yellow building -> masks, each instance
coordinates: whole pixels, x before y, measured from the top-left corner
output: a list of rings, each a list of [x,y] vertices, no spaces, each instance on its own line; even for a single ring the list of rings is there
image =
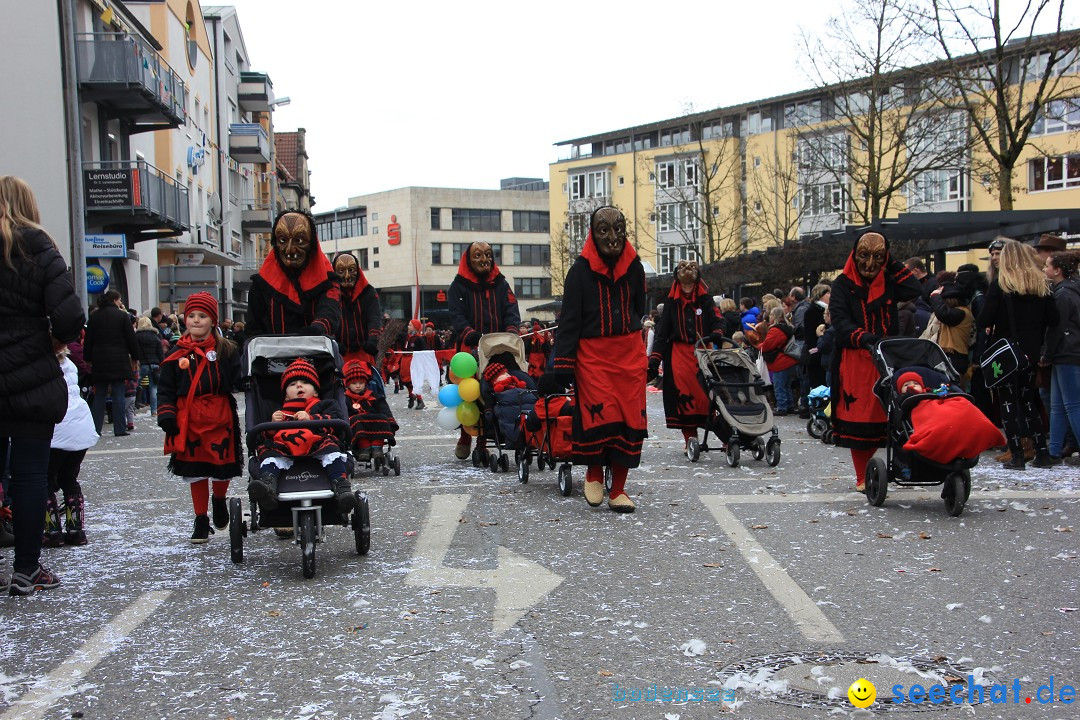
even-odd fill
[[[562,277],[587,236],[589,214],[599,205],[613,204],[625,212],[639,255],[660,274],[670,273],[680,258],[693,258],[709,263],[739,254],[817,237],[905,213],[943,213],[999,210],[997,183],[988,154],[976,140],[965,113],[919,100],[917,111],[911,104],[913,77],[893,81],[905,92],[889,94],[884,103],[887,121],[903,124],[904,132],[875,148],[875,137],[864,134],[866,97],[849,89],[820,88],[557,142],[561,156],[550,168],[553,277]],[[1072,50],[1058,66],[1061,87],[1075,89],[1045,108],[1012,174],[1015,211],[1080,207],[1080,31],[1071,31]]]

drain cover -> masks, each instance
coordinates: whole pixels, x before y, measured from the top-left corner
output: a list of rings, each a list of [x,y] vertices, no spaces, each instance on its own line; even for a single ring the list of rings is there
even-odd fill
[[[963,687],[962,696],[967,699],[968,675],[974,675],[979,683],[987,685],[995,682],[992,674],[984,669],[977,670],[939,658],[890,656],[885,654],[825,651],[805,651],[771,654],[747,659],[729,665],[722,669],[718,678],[725,688],[735,688],[737,698],[751,696],[782,704],[813,708],[839,708],[845,710],[855,710],[847,696],[848,687],[861,677],[876,685],[877,701],[868,708],[875,713],[890,712],[922,712],[951,709],[957,706],[948,701],[939,704],[906,702],[894,703],[891,687],[901,684],[906,690],[916,683],[926,688],[939,683],[948,690],[956,686]],[[859,716],[870,716],[865,710]]]

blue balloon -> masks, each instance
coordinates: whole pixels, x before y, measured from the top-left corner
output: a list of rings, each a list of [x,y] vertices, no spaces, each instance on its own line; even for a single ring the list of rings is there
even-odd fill
[[[458,386],[454,384],[447,384],[440,389],[438,394],[439,402],[445,407],[455,407],[462,402],[459,391]]]

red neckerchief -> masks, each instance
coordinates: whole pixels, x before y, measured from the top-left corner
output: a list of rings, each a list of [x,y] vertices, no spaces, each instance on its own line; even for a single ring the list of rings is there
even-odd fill
[[[355,393],[350,390],[346,389],[345,394],[349,399],[357,401],[366,401],[368,402],[374,399],[374,393],[369,389],[368,389],[361,393]]]
[[[671,299],[682,299],[687,302],[693,302],[699,297],[706,294],[708,289],[704,281],[699,279],[696,285],[688,297],[682,293],[680,284],[676,278],[668,295]]]
[[[271,287],[294,302],[300,305],[300,299],[293,281],[278,261],[276,249],[268,254],[258,273]],[[301,291],[306,292],[310,291],[326,281],[334,273],[333,269],[318,243],[313,241],[312,255],[305,266],[301,271],[298,279]]]
[[[638,256],[630,242],[626,242],[622,253],[613,267],[609,266],[600,254],[593,239],[592,230],[590,229],[581,254],[588,262],[592,271],[609,277],[616,283],[627,271],[630,265]]]
[[[884,294],[885,286],[885,274],[884,269],[889,263],[889,255],[887,251],[885,262],[875,278],[869,285],[867,302],[873,302]],[[858,287],[867,287],[867,283],[858,271],[854,258],[854,248],[848,258],[842,274],[846,276]]]
[[[355,301],[364,290],[368,287],[369,283],[363,271],[358,269],[358,278],[354,286],[350,297],[349,298],[350,301]]]
[[[312,398],[297,398],[289,400],[284,400],[282,410],[290,420],[297,413],[301,411],[310,411],[308,410],[320,400],[317,396]]]
[[[178,417],[178,424],[181,430],[176,439],[176,445],[180,452],[185,452],[188,422],[187,409],[197,393],[198,386],[201,376],[209,363],[206,356],[207,352],[216,350],[217,341],[212,331],[207,337],[197,341],[186,332],[177,343],[176,349],[170,354],[169,359],[181,357],[193,353],[202,360],[196,362],[196,367],[185,400],[185,412]]]
[[[470,266],[468,260],[468,251],[471,245],[462,254],[459,264],[458,274],[467,280],[477,285],[493,284],[500,273],[498,266],[493,261],[491,270],[485,279],[481,280],[475,273]]]

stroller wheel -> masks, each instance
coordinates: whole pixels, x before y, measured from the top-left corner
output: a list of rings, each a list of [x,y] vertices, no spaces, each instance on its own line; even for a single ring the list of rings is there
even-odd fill
[[[945,504],[945,508],[949,516],[956,517],[962,514],[967,496],[967,490],[969,486],[965,481],[963,474],[955,472],[950,474],[946,477],[944,485],[943,492]]]
[[[243,540],[246,529],[244,526],[242,514],[242,501],[238,498],[229,498],[229,514],[230,554],[233,563],[239,563],[243,562]]]
[[[865,475],[865,490],[868,503],[877,507],[882,506],[887,496],[888,487],[888,468],[886,462],[878,457],[873,457],[867,464]]]
[[[781,441],[777,436],[769,439],[765,447],[765,455],[767,464],[771,467],[774,467],[779,464],[781,457],[781,448],[780,450]]]
[[[498,456],[493,453],[489,455],[488,462],[488,466],[491,472],[495,473],[499,472]]]
[[[356,508],[352,516],[352,526],[354,533],[356,552],[361,555],[366,555],[370,548],[370,512],[368,498],[363,492],[355,491]]]
[[[400,476],[401,472],[400,458],[395,455],[393,462],[393,468],[395,476]]]
[[[380,468],[381,474],[385,477],[389,475],[390,471],[388,464],[382,463]]]
[[[517,470],[519,482],[523,484],[527,483],[529,478],[530,463],[528,456],[522,456],[517,463]]]
[[[824,418],[816,417],[812,417],[807,423],[807,431],[810,436],[816,439],[820,439],[824,437],[824,434],[827,430],[827,424]]]
[[[736,439],[729,442],[727,449],[727,461],[730,467],[734,468],[738,466],[740,461],[740,448]]]
[[[302,568],[303,576],[307,579],[313,578],[316,572],[315,551],[316,538],[315,517],[314,512],[309,510],[304,512],[300,520],[300,541],[302,552]]]
[[[754,446],[752,449],[752,455],[755,461],[760,461],[765,457],[766,451],[765,441],[760,437],[755,440]]]
[[[472,462],[473,466],[478,468],[486,464],[482,459],[482,453],[480,448],[475,448],[472,452]]]
[[[545,457],[542,451],[538,451],[536,455],[536,462],[538,470],[543,471],[545,467]]]
[[[503,453],[498,456],[498,466],[500,472],[507,472],[509,469],[509,457]]]
[[[558,487],[561,495],[565,497],[570,495],[572,491],[572,472],[570,463],[566,463],[561,466],[558,471]]]
[[[697,438],[690,438],[687,443],[686,452],[687,457],[690,462],[696,462],[700,459],[701,451],[701,447]]]
[[[831,429],[827,429],[822,432],[821,438],[822,442],[829,445],[833,444],[833,432]]]
[[[605,490],[609,495],[611,490],[612,484],[612,471],[610,466],[604,466],[604,480]]]

